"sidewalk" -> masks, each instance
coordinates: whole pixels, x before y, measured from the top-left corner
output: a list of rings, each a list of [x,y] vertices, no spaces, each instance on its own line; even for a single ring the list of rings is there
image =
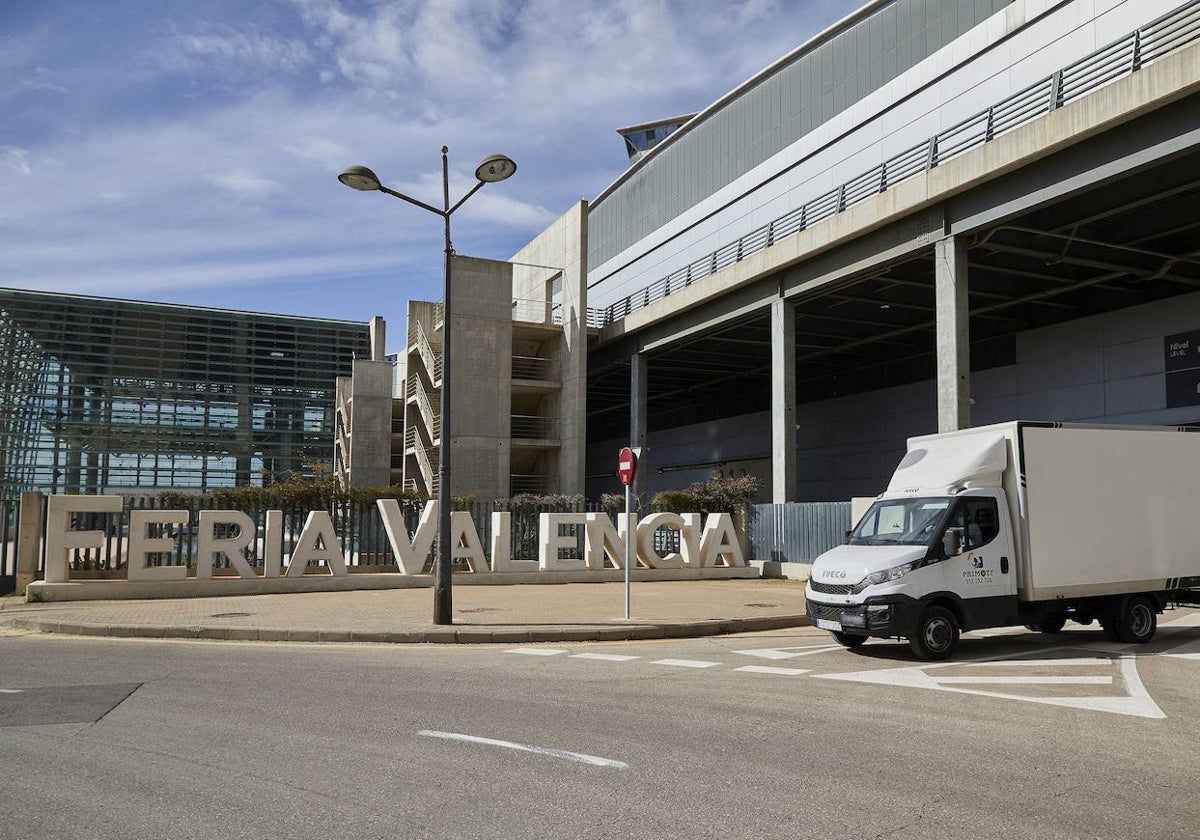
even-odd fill
[[[97,601],[29,603],[15,596],[0,597],[0,627],[38,632],[102,636],[312,642],[462,643],[505,643],[619,640],[685,637],[765,630],[806,625],[803,582],[774,579],[635,582],[631,589],[631,620],[624,620],[625,591],[622,583],[586,583],[551,585],[465,586],[453,589],[453,626],[432,625],[433,591],[429,588],[128,601]]]

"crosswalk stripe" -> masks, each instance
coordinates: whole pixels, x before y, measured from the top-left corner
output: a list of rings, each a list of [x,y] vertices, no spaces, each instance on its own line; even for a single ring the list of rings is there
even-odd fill
[[[692,660],[674,659],[663,659],[656,660],[652,663],[677,667],[694,668],[699,669],[715,667],[721,664],[716,662]]]
[[[767,666],[750,665],[736,668],[733,670],[746,672],[790,676],[795,676],[809,673],[809,669],[787,668]]]
[[[537,656],[552,656],[569,653],[563,649],[537,648],[519,648],[517,649],[510,649],[503,652],[510,653]]]
[[[934,681],[940,684],[955,684],[1032,685],[1104,684],[1113,684],[1113,676],[1095,675],[1097,676],[959,676],[933,677]]]
[[[582,653],[570,655],[570,658],[575,658],[591,660],[619,662],[624,662],[636,660],[642,658],[638,656],[595,653]]]

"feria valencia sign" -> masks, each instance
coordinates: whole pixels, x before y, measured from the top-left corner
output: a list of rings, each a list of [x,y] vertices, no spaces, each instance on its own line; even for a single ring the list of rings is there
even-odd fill
[[[623,567],[627,535],[633,535],[636,564],[655,569],[698,569],[710,566],[746,566],[731,515],[654,513],[639,520],[634,514],[622,514],[616,526],[605,513],[541,513],[538,561],[511,559],[511,513],[493,512],[490,551],[486,553],[469,512],[456,511],[451,513],[452,558],[464,560],[472,573],[485,574],[544,571],[581,572]],[[283,511],[267,511],[262,534],[247,514],[230,510],[205,510],[198,512],[195,580],[212,579],[214,563],[223,555],[240,578],[299,578],[307,572],[346,576],[350,559],[340,553],[338,536],[328,511],[310,511],[302,531],[285,558]],[[69,579],[69,552],[74,549],[104,547],[105,533],[72,528],[76,514],[121,512],[121,496],[61,496],[50,496],[47,508],[45,582],[64,583]],[[128,581],[159,582],[188,580],[186,566],[152,566],[152,557],[175,550],[174,538],[149,535],[150,526],[181,527],[191,525],[191,514],[184,510],[134,510],[129,512]],[[421,574],[437,533],[437,501],[427,501],[415,533],[408,534],[398,501],[387,499],[376,502],[400,575]],[[680,551],[661,557],[653,548],[653,534],[663,526],[680,532]],[[577,549],[577,528],[584,528],[583,557],[562,558],[560,549]],[[244,551],[253,547],[264,563],[260,571],[245,560]]]

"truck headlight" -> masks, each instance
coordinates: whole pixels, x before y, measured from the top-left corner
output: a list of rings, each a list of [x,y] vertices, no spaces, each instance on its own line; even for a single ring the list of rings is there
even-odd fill
[[[902,564],[870,574],[861,581],[855,588],[855,592],[859,592],[869,586],[882,584],[899,578],[922,565],[922,561],[918,560]]]

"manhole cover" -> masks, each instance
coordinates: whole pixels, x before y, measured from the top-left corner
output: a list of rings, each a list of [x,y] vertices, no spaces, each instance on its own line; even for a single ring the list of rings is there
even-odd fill
[[[744,605],[745,606],[755,608],[774,608],[778,606],[777,604],[765,603],[749,603]]]
[[[246,612],[230,612],[226,613],[213,614],[211,618],[233,618],[248,617],[252,615],[252,613]]]

